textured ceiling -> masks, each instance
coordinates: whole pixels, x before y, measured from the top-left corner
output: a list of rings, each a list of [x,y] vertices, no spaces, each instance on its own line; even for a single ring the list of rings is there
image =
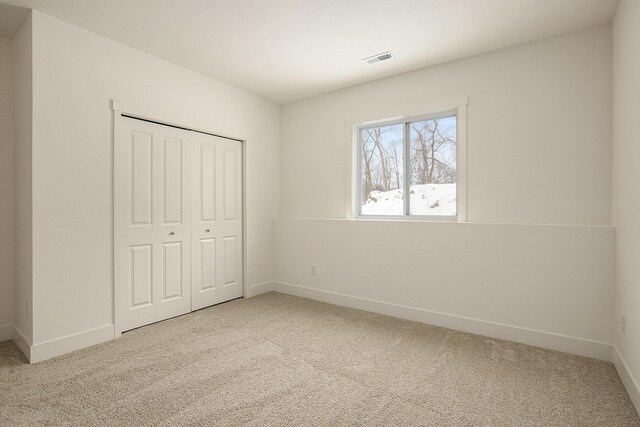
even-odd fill
[[[277,102],[287,102],[423,67],[609,22],[619,0],[237,0],[0,0],[37,10]],[[395,55],[392,60],[370,65],[363,62],[361,58],[389,50]]]

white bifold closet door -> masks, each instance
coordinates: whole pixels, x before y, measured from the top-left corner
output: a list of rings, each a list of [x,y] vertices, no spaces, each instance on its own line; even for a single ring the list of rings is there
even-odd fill
[[[192,211],[191,215],[192,245],[192,309],[194,310],[243,296],[242,243],[242,158],[241,143],[232,140],[196,133],[192,151]]]
[[[125,117],[119,117],[115,137],[115,277],[120,296],[116,314],[117,329],[124,331],[242,296],[242,143]]]
[[[190,282],[190,209],[189,133],[174,128],[156,125],[142,121],[123,118],[116,138],[116,166],[115,174],[117,203],[116,208],[116,225],[117,241],[116,256],[120,256],[120,286],[123,305],[122,331],[188,312],[191,307]]]

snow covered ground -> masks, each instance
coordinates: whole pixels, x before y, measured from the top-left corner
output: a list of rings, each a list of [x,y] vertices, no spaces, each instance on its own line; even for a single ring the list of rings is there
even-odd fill
[[[410,205],[412,215],[456,215],[456,184],[423,184],[411,186]],[[387,191],[386,192],[372,191],[362,207],[362,215],[402,215],[403,211],[403,189]]]

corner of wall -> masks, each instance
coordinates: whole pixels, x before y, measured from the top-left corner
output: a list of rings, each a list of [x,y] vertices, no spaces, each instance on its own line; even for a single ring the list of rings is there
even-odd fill
[[[621,0],[612,21],[612,217],[612,223],[616,228],[616,249],[615,346],[613,354],[614,364],[639,414],[640,412],[640,333],[640,269],[637,262],[637,254],[640,249],[640,229],[637,219],[639,213],[640,199],[637,190],[637,182],[640,177],[636,164],[640,149],[640,58],[637,47],[640,42],[640,28],[636,25],[640,17],[640,2],[632,0]]]
[[[261,283],[260,284],[252,285],[248,287],[245,294],[245,298],[250,298],[262,294],[270,292],[275,291],[277,283],[272,281]]]
[[[0,204],[0,342],[10,339],[12,335],[13,303],[13,120],[12,41],[0,36],[0,200],[3,200]]]
[[[612,351],[612,361],[622,381],[637,412],[640,414],[640,384],[631,371],[625,360],[621,354],[620,351],[616,345],[614,345]]]
[[[30,358],[30,348],[33,332],[33,314],[32,253],[33,249],[32,234],[32,153],[33,131],[33,35],[32,14],[30,14],[12,41],[13,83],[14,96],[13,109],[13,166],[13,193],[14,197],[13,218],[14,237],[13,248],[14,255],[13,324],[12,336],[19,348]]]
[[[32,346],[30,344],[28,340],[22,332],[14,325],[12,328],[12,340],[21,351],[24,355],[29,363],[31,363],[31,350]]]

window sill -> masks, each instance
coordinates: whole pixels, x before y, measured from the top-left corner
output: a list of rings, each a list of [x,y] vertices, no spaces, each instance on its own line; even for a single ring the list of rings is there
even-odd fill
[[[406,216],[378,215],[380,216],[372,215],[359,215],[351,219],[358,220],[389,221],[412,222],[442,222],[455,223],[459,222],[457,216],[440,216],[436,215],[422,216]]]

